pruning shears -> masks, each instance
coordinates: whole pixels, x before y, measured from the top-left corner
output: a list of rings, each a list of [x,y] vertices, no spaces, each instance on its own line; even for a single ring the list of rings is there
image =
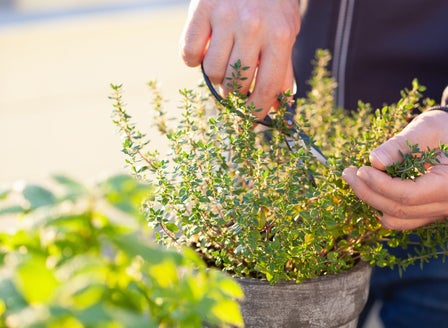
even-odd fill
[[[274,126],[272,118],[268,115],[263,119],[256,118],[255,123],[274,129],[276,129],[281,132],[290,151],[295,152],[302,148],[308,149],[312,156],[325,166],[328,163],[326,158],[318,147],[312,144],[310,137],[302,131],[299,128],[292,118],[293,112],[290,105],[286,105],[287,107],[286,113],[284,118],[286,127],[281,129]],[[212,94],[218,102],[223,103],[224,99],[217,91],[206,74],[206,73],[202,64],[201,67],[202,73],[206,84]],[[233,111],[238,115],[242,117],[244,114],[234,107]],[[313,182],[315,180],[311,177]]]

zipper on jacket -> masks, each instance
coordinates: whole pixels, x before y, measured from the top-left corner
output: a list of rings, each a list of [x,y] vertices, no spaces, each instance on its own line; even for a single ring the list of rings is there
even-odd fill
[[[344,108],[345,104],[345,80],[347,61],[347,56],[352,23],[355,0],[341,0],[340,4],[334,48],[332,68],[332,74],[337,83],[337,87],[335,97],[335,106]]]

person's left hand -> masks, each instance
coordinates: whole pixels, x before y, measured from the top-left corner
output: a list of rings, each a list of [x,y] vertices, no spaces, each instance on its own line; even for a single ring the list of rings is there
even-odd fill
[[[429,168],[428,172],[414,181],[391,177],[384,172],[386,167],[402,159],[399,150],[403,153],[410,152],[406,140],[411,144],[418,144],[420,149],[435,148],[439,147],[440,143],[444,144],[448,143],[448,113],[436,110],[423,113],[413,121],[401,132],[380,146],[371,153],[370,158],[373,167],[365,166],[358,169],[351,167],[344,170],[343,177],[359,198],[383,213],[379,217],[384,227],[396,230],[410,230],[440,220],[448,216],[448,158],[444,157],[440,158],[440,163]]]

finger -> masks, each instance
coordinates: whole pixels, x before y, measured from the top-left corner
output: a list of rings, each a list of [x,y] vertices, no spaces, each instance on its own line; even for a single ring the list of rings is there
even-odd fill
[[[413,219],[413,220],[397,218],[389,215],[385,215],[383,216],[379,216],[378,218],[381,222],[384,227],[388,229],[395,230],[399,230],[403,231],[406,230],[410,230],[427,225],[429,224],[444,219],[441,217],[429,217],[417,219]]]
[[[264,118],[268,113],[271,107],[277,103],[278,97],[281,93],[285,91],[283,88],[288,75],[290,52],[286,51],[276,51],[275,47],[270,47],[262,52],[260,58],[260,63],[258,69],[253,93],[251,95],[248,100],[249,104],[253,103],[257,109],[261,109],[261,112],[254,113],[257,117]]]
[[[397,162],[402,162],[403,158],[401,154],[409,153],[409,148],[406,141],[408,140],[405,136],[398,134],[385,142],[378,147],[371,153],[369,158],[372,166],[380,170],[385,171],[387,166],[389,166]]]
[[[260,31],[260,19],[256,19],[244,12],[239,12],[237,30],[235,34],[235,43],[227,65],[222,87],[225,94],[232,91],[230,85],[232,76],[236,73],[234,68],[231,67],[239,60],[243,68],[248,66],[248,70],[240,71],[243,79],[236,81],[241,88],[239,90],[241,94],[247,94],[253,81],[258,65],[263,35]]]
[[[258,46],[253,46],[260,44],[260,34],[258,33],[254,24],[247,23],[242,26],[242,32],[236,34],[234,47],[228,63],[225,75],[227,79],[223,81],[223,89],[225,93],[232,91],[228,84],[231,82],[231,78],[235,71],[232,67],[237,61],[241,62],[242,67],[247,67],[249,68],[241,72],[243,79],[236,81],[242,89],[238,90],[243,94],[247,94],[252,84],[258,65],[260,54],[260,50]]]
[[[287,69],[283,86],[283,90],[290,90],[293,95],[294,93],[294,77],[293,66],[292,57],[289,61],[289,63]]]
[[[182,33],[181,42],[181,55],[185,64],[191,67],[199,66],[201,63],[207,48],[211,33],[210,16],[211,6],[214,1],[204,2],[192,1],[189,10],[189,17],[188,17]]]
[[[444,155],[446,154],[441,154],[440,156],[439,154],[438,160],[440,165],[446,165],[444,166],[448,165],[448,157],[446,156]]]
[[[383,215],[396,218],[415,219],[431,216],[431,217],[442,216],[445,211],[446,213],[446,202],[435,202],[421,203],[417,205],[407,205],[389,198],[383,194],[378,193],[374,190],[360,178],[357,173],[360,172],[355,168],[349,168],[344,170],[343,177],[350,185],[356,195],[362,200],[383,213]],[[397,179],[391,179],[390,185],[396,182],[402,182]]]
[[[448,181],[448,166],[444,165],[435,165],[425,174],[419,177],[415,180],[403,180],[399,178],[392,178],[387,174],[374,168],[366,166],[360,168],[357,172],[357,176],[375,192],[382,195],[387,198],[395,201],[401,204],[410,205],[416,205],[435,202],[446,202],[448,198],[448,187],[445,182]]]
[[[372,152],[370,156],[370,160],[373,167],[384,171],[386,167],[402,160],[402,157],[400,151],[405,154],[410,151],[408,144],[418,144],[420,149],[433,148],[439,147],[440,143],[444,143],[448,142],[448,134],[443,133],[446,129],[445,125],[446,119],[445,117],[446,113],[438,111],[430,111],[420,115],[409,124],[398,134],[381,145]]]
[[[215,29],[212,33],[209,46],[203,60],[203,65],[204,69],[208,76],[211,82],[218,85],[223,83],[226,73],[227,68],[229,64],[229,58],[233,48],[234,40],[232,34],[222,29]]]

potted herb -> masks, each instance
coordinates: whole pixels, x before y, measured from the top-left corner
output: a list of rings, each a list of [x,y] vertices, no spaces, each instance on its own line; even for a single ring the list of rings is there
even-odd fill
[[[209,271],[193,251],[187,249],[181,253],[154,246],[151,242],[149,229],[145,229],[140,207],[142,199],[151,194],[153,188],[126,175],[115,175],[88,187],[66,176],[56,175],[49,183],[40,184],[22,183],[0,190],[0,217],[2,224],[7,226],[0,233],[0,327],[197,327],[204,324],[220,326],[241,325],[242,321],[236,299],[241,296],[241,290],[233,280],[216,270]]]
[[[442,245],[447,249],[447,222],[441,222],[412,231],[398,232],[383,229],[376,217],[376,211],[357,198],[341,177],[344,167],[367,165],[369,152],[403,128],[411,117],[411,111],[420,105],[422,87],[414,80],[411,90],[405,90],[399,103],[376,110],[361,102],[358,112],[348,115],[341,109],[334,109],[333,97],[334,83],[326,69],[331,56],[322,50],[316,58],[312,89],[308,97],[297,101],[295,124],[312,138],[306,141],[300,133],[287,136],[306,146],[291,151],[285,144],[282,132],[290,123],[286,120],[287,94],[280,100],[281,104],[271,119],[275,129],[269,134],[254,127],[256,120],[252,114],[257,109],[246,105],[244,96],[239,93],[238,81],[243,78],[245,69],[238,61],[233,67],[235,72],[229,82],[234,91],[220,104],[210,98],[208,90],[202,85],[197,91],[183,90],[182,119],[175,129],[168,128],[160,94],[155,84],[150,83],[154,96],[154,107],[159,117],[157,124],[170,142],[171,152],[167,157],[160,158],[157,153],[146,150],[150,139],[136,129],[124,107],[121,86],[113,86],[114,121],[123,136],[123,148],[133,172],[156,187],[154,197],[146,202],[144,210],[149,224],[154,227],[157,240],[166,245],[193,248],[208,265],[253,283],[242,283],[247,299],[242,303],[245,322],[249,326],[263,325],[268,327],[283,326],[355,326],[358,314],[364,305],[369,277],[369,265],[406,267],[417,261],[421,263],[440,254],[435,247]],[[412,172],[411,176],[416,177],[417,162],[424,158],[434,162],[439,152],[448,153],[446,146],[430,155],[410,145],[418,155],[388,169],[389,173],[407,177],[401,172]],[[323,304],[329,311],[323,312],[312,302],[313,296],[310,291],[321,290],[320,302],[338,290],[348,302],[349,313],[342,317],[327,314],[337,312],[338,300]],[[414,234],[420,238],[418,256],[401,259],[394,257],[384,245],[406,248]],[[327,158],[326,166],[317,161],[311,152],[312,144],[318,145]],[[259,281],[265,281],[263,290],[253,297],[248,294]],[[284,294],[278,291],[292,286],[305,288],[304,294],[295,291]],[[311,281],[330,283],[334,287],[306,287]],[[355,280],[362,289],[356,293],[345,284]],[[270,294],[280,296],[282,303],[266,299]],[[334,276],[345,277],[345,282],[331,282]],[[296,303],[302,297],[305,305]],[[356,277],[347,277],[350,272]]]

